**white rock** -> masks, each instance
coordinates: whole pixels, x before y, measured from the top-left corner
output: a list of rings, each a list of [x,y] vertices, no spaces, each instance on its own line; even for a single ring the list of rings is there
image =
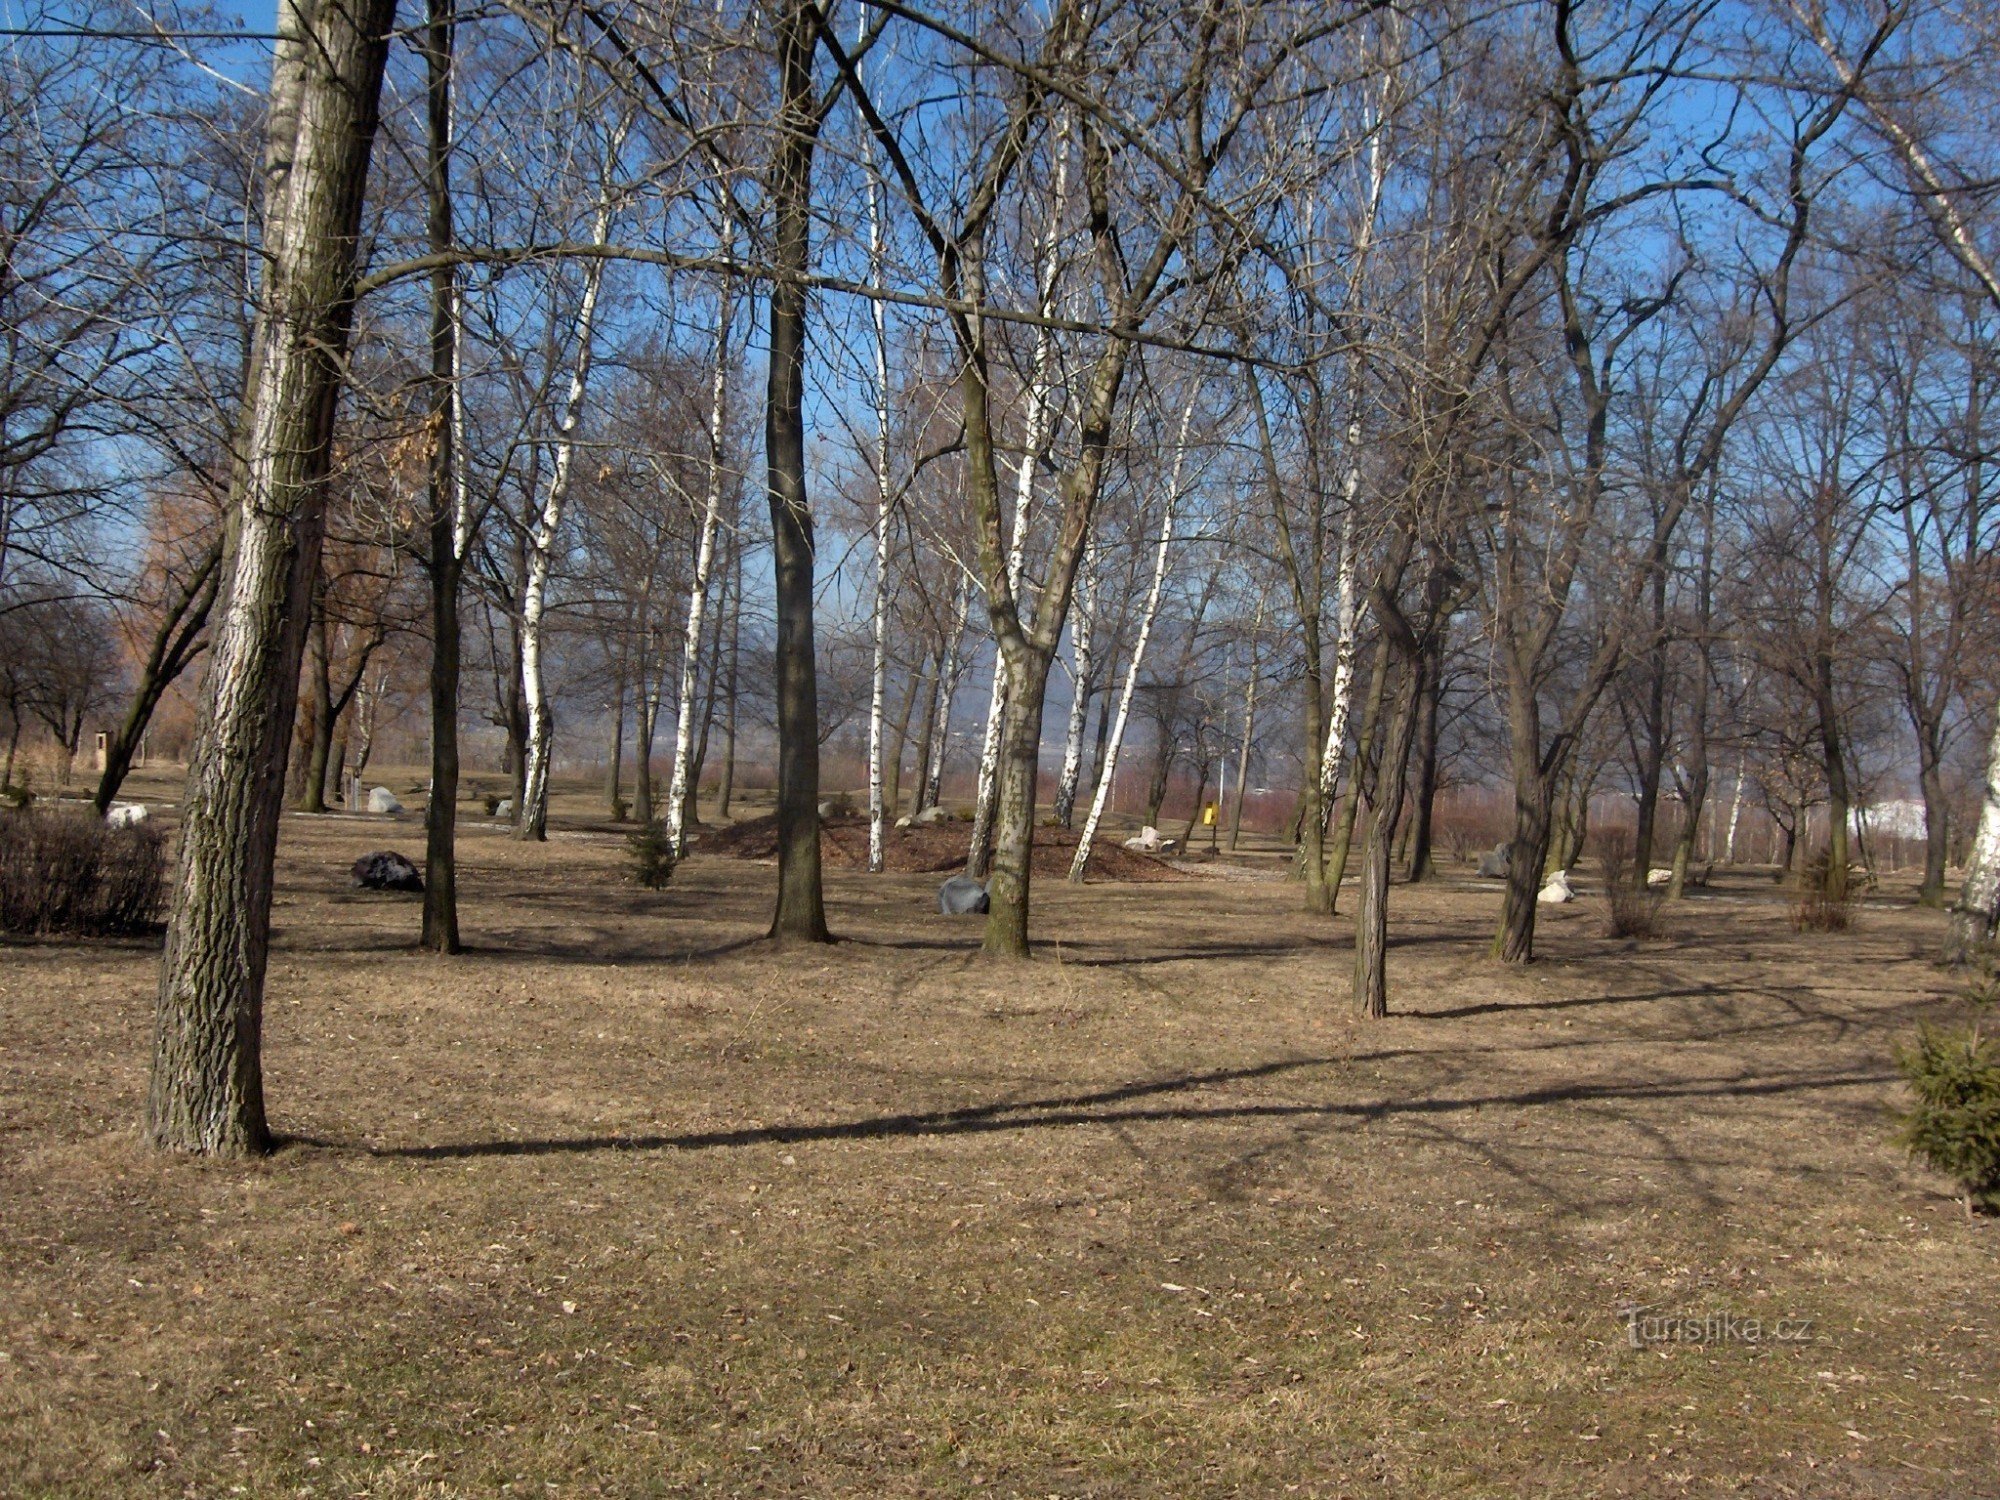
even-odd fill
[[[906,829],[912,826],[912,819],[907,814],[896,819],[894,826],[897,830]]]
[[[114,803],[105,816],[105,821],[108,826],[117,828],[130,827],[147,821],[149,814],[148,808],[142,804]]]
[[[1649,869],[1647,876],[1647,886],[1652,889],[1664,888],[1670,884],[1672,879],[1672,872],[1670,868],[1660,868],[1656,867]]]
[[[375,786],[368,794],[368,811],[375,814],[397,814],[403,812],[403,806],[391,789],[383,786]]]
[[[924,826],[934,825],[948,820],[950,815],[946,809],[940,805],[934,805],[925,809],[917,815],[914,821],[916,825]]]
[[[1539,904],[1565,904],[1575,899],[1575,894],[1570,886],[1567,871],[1558,870],[1549,879],[1538,894],[1537,900]]]
[[[498,800],[493,815],[497,820],[512,820],[514,813],[514,803],[512,797]]]

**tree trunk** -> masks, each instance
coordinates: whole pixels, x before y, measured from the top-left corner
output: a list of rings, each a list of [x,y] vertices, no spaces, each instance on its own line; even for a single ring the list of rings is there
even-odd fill
[[[325,791],[329,760],[335,725],[335,714],[331,684],[330,642],[329,633],[332,627],[326,615],[324,601],[325,581],[323,575],[316,591],[322,596],[310,630],[307,668],[311,697],[308,727],[310,732],[306,770],[298,806],[302,812],[323,815],[327,810]]]
[[[1948,806],[1938,756],[1927,749],[1920,757],[1920,786],[1924,804],[1925,830],[1925,861],[1923,878],[1919,891],[1919,903],[1928,906],[1942,906],[1946,878],[1949,841]]]
[[[1688,872],[1695,856],[1698,830],[1708,796],[1710,776],[1707,728],[1707,692],[1699,687],[1690,706],[1689,739],[1683,801],[1683,823],[1671,863],[1672,876],[1667,892],[1667,899],[1678,901],[1684,894]],[[1713,858],[1713,845],[1711,840],[1708,854]],[[1702,677],[1706,677],[1705,670],[1698,667]]]
[[[891,445],[888,339],[885,301],[874,297],[869,304],[873,334],[876,498],[874,526],[874,572],[871,617],[872,648],[868,778],[869,834],[868,870],[877,874],[883,870],[885,825],[895,802],[894,777],[886,772],[884,738],[888,668],[887,630],[888,619],[890,524],[894,495],[890,471]],[[879,288],[884,273],[885,241],[881,201],[882,183],[875,164],[873,135],[862,133],[868,227],[870,282]],[[867,21],[864,12],[856,22],[865,35]],[[896,754],[901,753],[900,734]]]
[[[719,782],[717,816],[722,822],[730,819],[735,777],[742,600],[742,557],[740,537],[733,537],[731,544],[731,576],[729,624],[730,639],[727,670],[724,727],[724,760]]]
[[[294,5],[281,6],[265,157],[265,276],[249,371],[230,506],[231,556],[193,746],[161,974],[144,1130],[155,1146],[215,1154],[249,1154],[269,1147],[261,1074],[261,1021],[276,843],[303,641],[323,533],[329,453],[351,318],[360,219],[394,4],[389,0],[321,0],[309,17]]]
[[[1195,829],[1201,818],[1209,777],[1213,768],[1211,756],[1205,749],[1198,747],[1195,757],[1196,781],[1193,801],[1179,844],[1179,852],[1185,854],[1191,845]]]
[[[1155,719],[1155,743],[1152,771],[1147,785],[1145,825],[1155,827],[1159,824],[1177,749],[1176,741],[1170,725],[1164,721]]]
[[[1349,500],[1342,519],[1340,553],[1336,571],[1335,662],[1325,740],[1319,763],[1319,804],[1322,823],[1334,806],[1339,789],[1339,773],[1345,754],[1358,646],[1359,614],[1356,597],[1357,553],[1354,535],[1353,498],[1359,482],[1358,469],[1351,467],[1346,484]],[[1350,429],[1350,442],[1359,443],[1358,431]],[[1337,880],[1330,899],[1337,900]]]
[[[776,617],[775,681],[778,737],[777,811],[779,876],[771,936],[780,941],[829,941],[823,903],[819,820],[819,747],[814,630],[814,535],[806,485],[803,373],[807,304],[803,279],[808,272],[812,165],[819,120],[814,111],[813,55],[817,45],[816,11],[803,0],[786,0],[776,19],[780,79],[779,134],[772,158],[769,197],[773,215],[772,258],[781,274],[769,291],[766,434],[767,484],[773,534]]]
[[[1368,775],[1376,757],[1376,741],[1380,728],[1387,677],[1388,653],[1386,645],[1378,641],[1368,695],[1364,701],[1354,759],[1354,774],[1350,786],[1342,793],[1327,859],[1327,911],[1334,912],[1350,855],[1358,810],[1362,797],[1373,794]]]
[[[949,742],[954,699],[962,667],[961,650],[970,601],[970,581],[961,577],[956,591],[952,622],[936,689],[936,699],[931,715],[933,730],[927,736],[926,767],[917,798],[917,812],[941,803],[941,788]]]
[[[1038,788],[1040,745],[1049,656],[1032,647],[1010,666],[998,773],[993,851],[988,885],[989,911],[982,944],[985,954],[1024,959],[1029,955],[1028,924],[1033,822]]]
[[[902,761],[908,748],[910,725],[917,699],[923,694],[926,678],[923,667],[929,664],[927,654],[910,675],[883,757],[883,785],[882,798],[886,816],[894,815],[901,804],[902,786]]]
[[[628,811],[623,795],[623,781],[627,686],[625,664],[621,659],[614,682],[614,695],[611,707],[611,731],[608,749],[604,788],[606,814],[612,822],[624,822]]]
[[[1696,636],[1697,654],[1689,710],[1689,732],[1682,829],[1674,852],[1668,899],[1679,900],[1684,895],[1689,867],[1694,857],[1697,833],[1709,793],[1710,771],[1709,724],[1714,642],[1713,609],[1715,498],[1712,484],[1705,490],[1696,595]],[[1712,835],[1708,850],[1711,861],[1714,854]]]
[[[1647,890],[1651,868],[1655,868],[1654,847],[1667,735],[1666,714],[1666,571],[1663,564],[1652,568],[1652,598],[1651,638],[1647,651],[1647,679],[1638,768],[1637,819],[1632,877],[1636,891]]]
[[[1407,658],[1409,680],[1394,713],[1394,722],[1369,801],[1359,908],[1356,917],[1356,941],[1353,989],[1356,1003],[1366,1017],[1379,1018],[1387,1016],[1386,948],[1391,848],[1403,808],[1405,782],[1416,720],[1424,693],[1422,653]]]
[[[1086,545],[1079,601],[1071,631],[1072,663],[1072,693],[1066,729],[1063,761],[1054,804],[1054,817],[1064,829],[1072,826],[1082,767],[1084,742],[1095,673],[1092,646],[1099,592],[1095,540]]]
[[[734,314],[726,281],[719,300],[708,430],[709,460],[702,521],[697,546],[694,574],[689,590],[683,636],[673,772],[667,801],[665,835],[677,858],[685,853],[687,813],[694,794],[693,747],[700,652],[725,482],[724,445],[726,440],[729,328]]]
[[[704,771],[722,672],[722,632],[719,617],[711,636],[706,684],[701,696],[701,716],[682,806],[683,828],[700,827],[698,808],[699,790]],[[725,577],[720,588],[726,597],[728,582]]]
[[[1848,887],[1850,795],[1845,752],[1833,686],[1833,662],[1831,652],[1822,647],[1817,664],[1815,695],[1824,772],[1828,787],[1828,844],[1823,889],[1828,900],[1839,902],[1846,898]]]
[[[429,292],[430,377],[428,388],[428,574],[432,648],[428,682],[431,731],[431,777],[426,812],[426,872],[420,946],[446,956],[461,951],[456,892],[455,836],[460,770],[459,738],[462,656],[461,592],[464,561],[471,547],[473,525],[464,460],[464,401],[458,378],[462,320],[456,267],[444,262],[432,269]],[[442,256],[456,243],[450,177],[454,110],[455,0],[429,0],[423,46],[426,68],[426,199],[428,248]]]
[[[1301,685],[1303,745],[1299,816],[1297,820],[1298,866],[1305,882],[1305,907],[1308,912],[1332,914],[1334,897],[1326,879],[1324,782],[1318,771],[1325,753],[1321,623],[1323,534],[1316,506],[1309,553],[1302,555],[1294,534],[1279,470],[1267,405],[1260,376],[1251,371],[1247,384],[1256,421],[1263,482],[1278,542],[1280,558],[1299,620],[1304,662]]]
[[[522,607],[520,673],[523,689],[527,734],[521,799],[516,808],[518,837],[539,842],[546,839],[548,788],[552,757],[553,719],[545,677],[543,632],[547,593],[574,465],[576,437],[593,362],[597,306],[605,261],[593,257],[585,263],[583,292],[573,329],[578,349],[556,428],[552,468],[546,492],[529,537],[529,553]],[[595,210],[591,244],[607,244],[612,221],[611,162],[606,160],[604,184]]]
[[[100,817],[109,810],[129,772],[160,700],[203,648],[202,638],[214,602],[222,571],[223,539],[219,534],[203,555],[196,571],[153,635],[146,661],[140,667],[134,694],[124,718],[108,738],[105,764],[92,805]],[[0,785],[11,784],[14,747],[10,744],[5,773],[0,773]],[[14,727],[14,740],[18,742],[18,711]]]
[[[1235,779],[1234,796],[1227,846],[1232,853],[1238,848],[1242,827],[1247,789],[1248,765],[1255,734],[1258,670],[1254,650],[1245,691],[1243,730]]]
[[[1006,564],[1008,592],[1021,627],[1033,628],[1034,610],[1020,592],[1035,494],[1035,477],[1045,455],[1053,423],[1048,401],[1052,390],[1054,345],[1052,330],[1046,322],[1037,324],[1026,396],[1028,420],[1016,486],[1012,536]],[[1006,706],[1005,695],[1012,672],[1003,669],[1003,650],[996,636],[996,660],[981,760],[966,872],[984,880],[991,863]],[[1054,312],[1058,265],[1057,258],[1067,199],[1070,133],[1068,113],[1058,114],[1053,191],[1044,230],[1037,272],[1039,313],[1046,319]],[[1042,710],[1038,704],[1034,716],[1039,724]]]
[[[1511,965],[1532,962],[1539,892],[1551,836],[1554,787],[1564,768],[1559,758],[1552,766],[1542,752],[1541,722],[1532,684],[1517,677],[1509,683],[1508,705],[1510,757],[1514,789],[1515,816],[1500,926],[1493,945],[1494,956]]]
[[[1194,399],[1191,394],[1183,413],[1162,514],[1153,571],[1133,651],[1119,697],[1117,712],[1106,753],[1105,766],[1095,785],[1091,807],[1077,845],[1068,876],[1071,883],[1081,883],[1094,840],[1108,803],[1122,742],[1169,567],[1174,519],[1177,511],[1187,438],[1194,409]]]
[[[1946,955],[1953,962],[1965,962],[1991,943],[2000,922],[2000,712],[1996,712],[1989,747],[1982,802],[1959,899],[1952,912]]]
[[[650,659],[642,655],[641,691],[634,695],[634,819],[642,826],[651,826],[657,814],[653,789],[653,753],[659,715],[659,687],[653,678]]]
[[[1413,804],[1408,879],[1413,884],[1434,878],[1433,833],[1434,808],[1439,786],[1439,717],[1442,680],[1442,639],[1430,643],[1422,676],[1415,745],[1417,776]]]

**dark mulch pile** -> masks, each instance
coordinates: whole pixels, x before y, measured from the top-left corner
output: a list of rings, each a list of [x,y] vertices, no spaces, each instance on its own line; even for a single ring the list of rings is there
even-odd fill
[[[963,869],[969,851],[970,824],[953,821],[933,825],[885,830],[884,861],[887,871],[898,873],[943,873]],[[1167,861],[1121,848],[1118,837],[1099,831],[1087,868],[1088,879],[1139,882],[1175,881],[1191,878]],[[777,856],[776,818],[772,815],[701,831],[696,850],[741,859],[769,859]],[[869,826],[865,816],[829,818],[822,823],[822,858],[831,867],[866,868]],[[1079,836],[1072,829],[1036,828],[1033,868],[1036,877],[1066,877]]]

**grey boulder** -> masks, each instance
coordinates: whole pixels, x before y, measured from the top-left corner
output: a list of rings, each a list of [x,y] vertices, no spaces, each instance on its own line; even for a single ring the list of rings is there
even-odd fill
[[[1477,877],[1491,879],[1508,879],[1510,871],[1510,843],[1503,842],[1479,857],[1476,871]]]
[[[403,806],[392,790],[384,786],[376,786],[369,791],[367,803],[369,813],[392,815],[402,812]]]
[[[352,867],[352,879],[355,886],[363,889],[420,893],[425,889],[422,874],[415,864],[403,855],[390,851],[379,851],[358,858]]]
[[[985,914],[989,908],[989,899],[985,884],[972,877],[961,874],[949,878],[939,887],[938,902],[940,912],[947,915]]]

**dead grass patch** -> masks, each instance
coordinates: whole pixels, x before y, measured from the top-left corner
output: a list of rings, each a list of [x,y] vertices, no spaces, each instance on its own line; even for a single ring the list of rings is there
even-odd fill
[[[1536,966],[1511,973],[1483,959],[1499,893],[1455,879],[1394,893],[1390,1019],[1366,1025],[1345,1005],[1350,929],[1304,916],[1284,881],[1038,887],[1037,931],[1061,939],[1062,963],[984,967],[976,928],[935,914],[929,876],[830,875],[833,948],[769,950],[769,870],[696,853],[661,894],[632,888],[615,833],[530,846],[468,829],[461,881],[470,954],[448,963],[415,952],[416,906],[351,900],[344,866],[383,834],[364,822],[287,820],[267,1021],[270,1108],[291,1145],[250,1166],[161,1159],[136,1143],[156,954],[42,944],[0,957],[0,1494],[44,1497],[782,1494],[822,1496],[1659,1495],[1966,1496],[2000,1472],[1994,1238],[1886,1137],[1890,1039],[1939,1004],[1938,913],[1885,905],[1862,932],[1801,941],[1771,885],[1721,872],[1664,939],[1636,953],[1603,939],[1590,912],[1545,909]],[[1682,1315],[1811,1319],[1810,1341],[1629,1344],[1621,1307]]]

